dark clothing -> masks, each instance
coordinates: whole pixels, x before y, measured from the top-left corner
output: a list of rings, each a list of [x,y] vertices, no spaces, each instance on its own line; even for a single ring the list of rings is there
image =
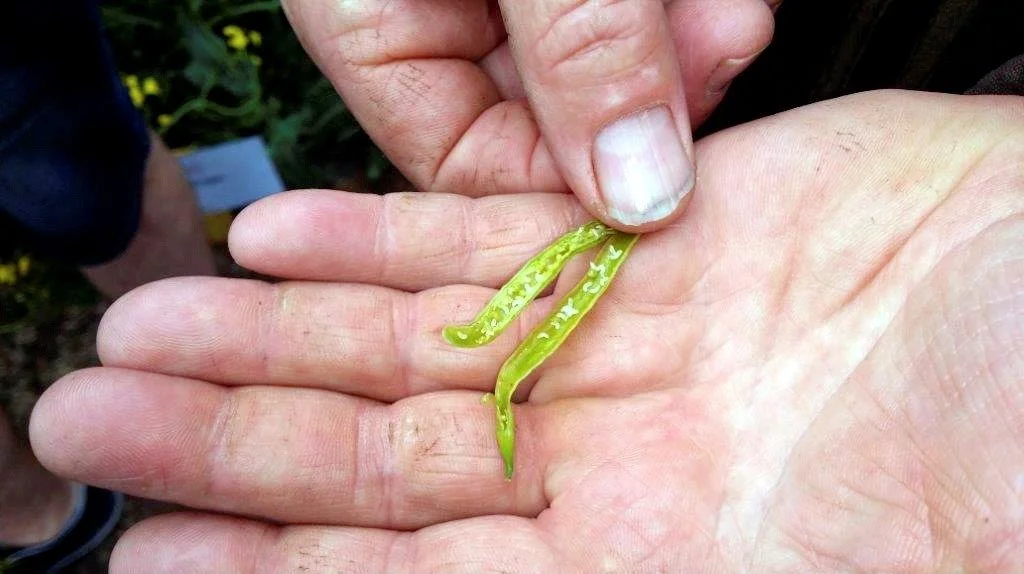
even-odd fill
[[[97,1],[53,1],[5,0],[0,7],[0,240],[30,248],[45,255],[81,265],[104,263],[121,254],[137,231],[140,221],[143,174],[150,147],[147,125],[140,113],[134,108],[122,84],[102,28]]]
[[[1011,95],[1024,96],[1024,54],[1012,59],[980,80],[977,84],[965,93],[971,95],[983,94],[1000,95]],[[1024,28],[1021,33],[1024,34]]]
[[[698,132],[698,136],[804,105],[867,90],[890,88],[959,94],[994,93],[1021,95],[1021,67],[1000,68],[1024,54],[1024,0],[783,0],[777,11],[773,42],[744,73],[734,81],[722,103]],[[1004,83],[998,85],[985,76],[999,68]]]

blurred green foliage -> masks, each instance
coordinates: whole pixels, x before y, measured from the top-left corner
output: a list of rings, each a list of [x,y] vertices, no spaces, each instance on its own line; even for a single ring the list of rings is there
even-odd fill
[[[36,325],[45,324],[58,319],[65,306],[94,304],[98,297],[90,284],[83,280],[75,269],[62,264],[33,258],[23,250],[17,249],[0,259],[0,336],[12,334],[28,322]]]
[[[236,0],[187,0],[183,2],[157,2],[153,0],[121,0],[103,5],[103,16],[122,75],[156,81],[160,93],[146,95],[140,106],[149,121],[173,149],[200,146],[258,134],[264,137],[271,155],[288,187],[330,187],[338,178],[355,169],[371,175],[381,175],[386,165],[383,155],[369,141],[334,90],[302,48],[284,16],[279,0],[240,2]]]

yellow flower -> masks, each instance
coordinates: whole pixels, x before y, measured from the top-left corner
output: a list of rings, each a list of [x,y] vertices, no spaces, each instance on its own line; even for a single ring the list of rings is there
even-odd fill
[[[142,90],[144,94],[149,95],[156,95],[160,94],[160,87],[159,83],[154,77],[148,77],[143,80],[142,85]]]
[[[234,25],[229,25],[224,27],[222,31],[227,40],[227,45],[238,51],[244,50],[249,45],[249,40],[245,33],[245,31],[239,27]]]
[[[260,46],[262,42],[262,38],[261,34],[257,31],[249,31],[248,37],[250,42],[255,46]]]
[[[15,284],[17,280],[16,269],[14,264],[4,264],[0,266],[0,284],[11,285]]]
[[[17,261],[17,265],[18,271],[21,276],[27,276],[31,268],[31,261],[30,257],[26,255],[22,255]]]
[[[173,123],[173,117],[168,114],[162,114],[157,117],[157,121],[160,127],[164,127],[165,128],[169,126]]]
[[[137,87],[139,84],[137,75],[129,75],[124,78],[124,82],[126,86],[131,87]]]
[[[142,108],[145,99],[145,95],[138,85],[129,85],[129,94],[132,101],[136,108]]]
[[[227,40],[227,44],[232,48],[238,51],[246,50],[244,49],[248,46],[248,41],[245,35],[238,36],[232,36]]]
[[[255,55],[250,55],[249,58],[250,62],[256,67],[260,67],[262,63],[262,60],[259,56]]]

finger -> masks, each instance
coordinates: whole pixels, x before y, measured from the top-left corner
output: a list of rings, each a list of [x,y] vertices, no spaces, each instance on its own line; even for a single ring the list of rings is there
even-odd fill
[[[543,535],[530,521],[509,517],[498,517],[460,521],[412,533],[356,528],[311,526],[275,526],[248,520],[191,513],[180,513],[151,518],[132,527],[118,542],[110,562],[110,574],[224,574],[254,574],[266,572],[355,572],[401,574],[446,574],[523,571],[523,561],[528,559],[530,572],[565,572],[568,565],[559,565],[542,539]]]
[[[211,278],[163,280],[137,289],[115,302],[104,316],[97,333],[97,350],[103,366],[134,369],[231,385],[260,384],[325,389],[387,402],[439,390],[493,390],[500,366],[555,303],[555,297],[541,298],[528,307],[507,332],[488,345],[470,350],[448,344],[440,334],[444,326],[468,322],[494,292],[485,289],[454,287],[413,295],[374,287],[350,285],[291,284],[271,285],[258,282]],[[707,320],[691,312],[650,312],[668,308],[626,295],[644,279],[642,274],[626,282],[622,292],[615,286],[564,346],[524,384],[520,395],[543,401],[582,395],[620,396],[676,383]],[[531,395],[532,382],[543,375],[543,385]],[[672,328],[658,327],[669,316]]]
[[[357,560],[366,572],[449,572],[462,566],[470,572],[506,572],[508,556],[518,561],[515,571],[544,572],[596,572],[607,566],[612,555],[619,564],[640,564],[665,541],[664,533],[676,533],[683,542],[670,556],[691,562],[707,558],[707,549],[715,547],[715,509],[720,508],[728,466],[715,463],[729,448],[729,439],[710,415],[722,407],[705,398],[662,395],[629,402],[576,401],[546,416],[567,414],[558,443],[562,457],[548,473],[547,487],[553,497],[552,505],[535,520],[506,516],[491,516],[453,521],[410,533],[327,526],[273,526],[242,519],[185,514],[158,517],[136,526],[121,539],[112,562],[111,572],[272,572],[315,570],[322,564],[347,565]],[[660,477],[670,476],[677,490],[658,494]],[[210,570],[192,568],[200,564]]]
[[[527,96],[518,73],[515,62],[506,41],[482,59],[479,63],[494,83],[500,94],[504,100],[525,100]]]
[[[391,194],[384,196],[326,191],[297,191],[271,196],[246,208],[233,223],[229,239],[230,251],[238,263],[263,274],[296,279],[369,283],[413,291],[446,285],[466,283],[496,288],[512,277],[520,267],[555,239],[590,219],[573,197],[567,195],[529,194],[471,199],[449,194]],[[706,252],[715,240],[705,229],[707,217],[720,216],[721,201],[695,201],[693,217],[661,232],[646,235],[631,256],[629,267],[649,270],[636,275],[627,269],[616,280],[617,285],[625,284],[633,302],[676,303],[717,255]],[[672,265],[664,265],[666,255],[672,258]]]
[[[494,292],[490,289],[457,286],[413,295],[384,288],[356,285],[278,284],[216,278],[169,279],[144,286],[117,300],[104,316],[97,334],[97,351],[104,366],[137,369],[233,385],[266,384],[326,389],[387,401],[438,390],[453,389],[491,390],[500,365],[525,335],[525,330],[550,309],[550,301],[538,301],[527,309],[506,334],[482,348],[464,349],[448,344],[440,334],[445,325],[468,322]]]
[[[540,476],[546,457],[537,438],[536,416],[521,408],[520,452],[523,459],[514,482],[505,482],[495,442],[493,407],[481,404],[478,392],[425,395],[388,406],[324,391],[265,387],[225,388],[199,381],[128,370],[103,368],[76,372],[60,380],[39,399],[30,424],[32,446],[41,463],[58,475],[151,499],[165,500],[192,507],[296,523],[333,524],[408,529],[469,516],[496,514],[536,515],[546,504]]]
[[[458,282],[497,287],[548,243],[589,219],[572,196],[547,194],[491,197],[475,200],[448,194],[389,194],[384,196],[324,191],[300,191],[271,196],[245,209],[233,223],[229,239],[232,256],[242,265],[260,273],[294,279],[364,282],[414,291]]]
[[[475,63],[497,47],[504,39],[504,29],[495,6],[483,0],[455,0],[426,3],[411,0],[326,3],[316,0],[289,0],[284,3],[287,15],[309,53],[337,89],[362,126],[402,172],[420,189],[478,194],[565,191],[565,185],[552,162],[525,101],[504,101],[489,76]]]
[[[264,523],[239,518],[180,512],[153,517],[135,524],[119,538],[110,558],[108,571],[112,574],[160,574],[166,572],[187,572],[191,574],[216,573],[255,574],[261,562],[277,550],[283,529]]]
[[[440,390],[492,390],[502,363],[551,309],[558,295],[534,301],[500,338],[483,347],[467,349],[451,345],[440,336],[443,326],[468,323],[494,292],[476,287],[450,287],[413,295],[372,286],[289,283],[276,285],[218,278],[168,279],[138,288],[115,302],[106,313],[97,332],[97,351],[103,365],[194,378],[229,385],[261,384],[326,389],[388,402]],[[521,396],[529,396],[533,381],[543,375],[543,384],[530,398],[543,401],[582,395],[620,396],[675,384],[706,324],[704,316],[645,298],[644,288],[651,284],[647,273],[624,271],[620,280],[558,351],[522,386]],[[640,263],[653,257],[654,250],[637,257]],[[562,293],[573,281],[572,277],[557,286]]]
[[[750,65],[770,43],[774,30],[773,11],[761,0],[676,0],[666,5],[666,10],[679,58],[690,118],[693,126],[703,123],[725,96],[731,82]]]
[[[690,127],[680,67],[663,4],[660,0],[634,0],[613,3],[558,0],[519,2],[501,1],[512,52],[541,131],[571,189],[595,216],[617,227],[648,231],[659,228],[673,218],[695,182]]]
[[[695,126],[703,123],[723,98],[732,80],[745,70],[770,43],[774,29],[773,13],[782,2],[763,2],[759,0],[671,0],[665,7],[679,59],[691,123]],[[527,98],[506,41],[479,62],[497,87],[502,97],[507,100]]]

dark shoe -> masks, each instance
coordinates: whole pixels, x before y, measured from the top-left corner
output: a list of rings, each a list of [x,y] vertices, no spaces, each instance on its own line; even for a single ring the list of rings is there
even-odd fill
[[[123,494],[82,485],[83,495],[77,496],[78,501],[70,519],[61,532],[48,541],[29,547],[0,547],[0,574],[61,574],[99,546],[110,534],[120,519],[124,502]]]

